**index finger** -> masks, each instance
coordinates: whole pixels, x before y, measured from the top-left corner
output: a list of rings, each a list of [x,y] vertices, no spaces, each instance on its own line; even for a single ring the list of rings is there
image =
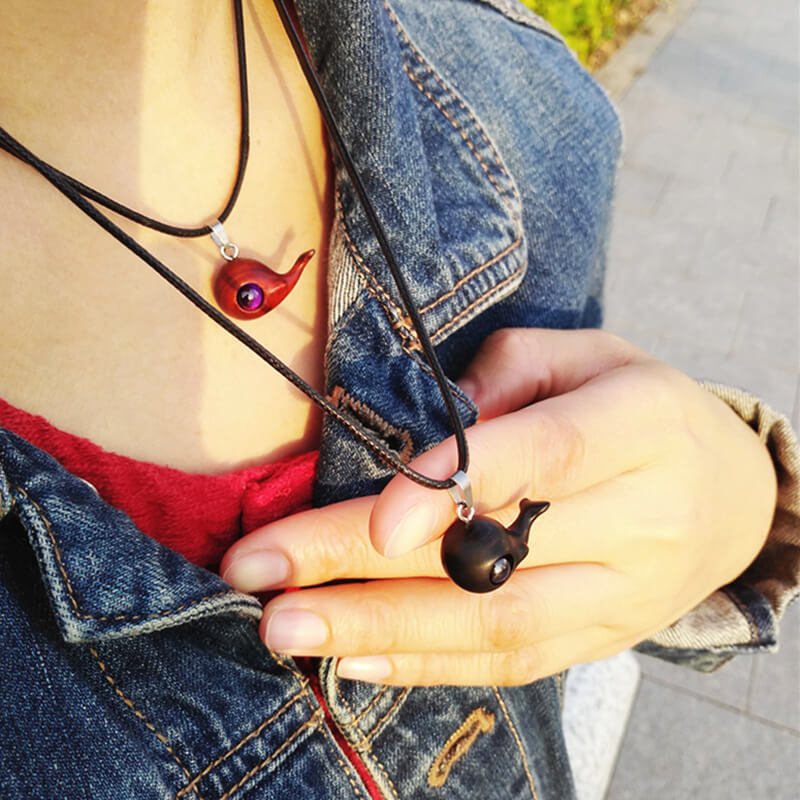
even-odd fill
[[[674,426],[675,410],[672,394],[658,391],[664,380],[658,372],[668,368],[659,362],[647,361],[606,372],[572,391],[474,426],[467,431],[471,460],[469,474],[478,513],[515,509],[520,498],[555,501],[637,468],[655,458]],[[404,476],[396,476],[381,493],[373,508],[370,520],[370,536],[378,552],[393,558],[442,534],[454,519],[454,503],[447,492],[425,489]],[[431,477],[445,479],[456,472],[457,457],[454,439],[450,438],[413,461],[414,468]]]

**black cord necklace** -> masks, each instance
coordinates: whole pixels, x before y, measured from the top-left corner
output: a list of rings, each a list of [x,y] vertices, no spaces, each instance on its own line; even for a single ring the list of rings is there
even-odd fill
[[[40,159],[0,126],[0,148],[31,166],[94,221],[148,265],[199,309],[293,384],[324,411],[332,416],[392,469],[427,488],[448,490],[456,504],[456,520],[445,533],[442,544],[442,561],[447,572],[456,583],[469,591],[489,592],[506,582],[528,551],[527,542],[532,521],[550,505],[522,499],[518,519],[507,529],[488,517],[475,515],[471,486],[467,473],[469,458],[466,436],[451,390],[370,199],[353,163],[284,0],[275,0],[276,7],[319,108],[331,139],[350,179],[392,275],[442,395],[455,436],[458,454],[457,472],[450,478],[443,480],[428,477],[409,467],[371,433],[349,418],[262,345],[200,295],[182,279],[103,214],[90,200],[133,221],[171,235],[190,237],[215,234],[220,239],[221,222],[230,214],[241,188],[249,150],[249,118],[244,31],[241,0],[233,0],[239,64],[241,119],[239,164],[233,190],[216,224],[192,228],[172,226],[141,214],[105,196]],[[233,244],[222,240],[218,245],[225,256],[224,250]]]

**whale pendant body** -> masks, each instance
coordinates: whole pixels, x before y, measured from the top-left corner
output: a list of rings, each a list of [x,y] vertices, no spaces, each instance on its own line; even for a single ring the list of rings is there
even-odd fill
[[[312,249],[301,254],[287,273],[278,273],[263,263],[252,259],[234,258],[223,263],[215,276],[213,288],[215,300],[221,309],[230,316],[239,319],[253,319],[264,315],[277,306],[293,289],[305,267],[316,252]]]
[[[489,517],[476,515],[467,523],[458,518],[443,535],[441,550],[442,563],[449,577],[464,590],[479,593],[493,591],[505,583],[529,551],[527,543],[531,526],[535,519],[550,507],[548,502],[539,502],[523,499],[520,503],[520,513],[508,529]]]

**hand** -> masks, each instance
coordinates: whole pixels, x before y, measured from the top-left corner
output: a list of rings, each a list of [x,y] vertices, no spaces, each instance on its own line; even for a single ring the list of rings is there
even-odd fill
[[[469,430],[470,472],[478,513],[488,513],[507,525],[516,515],[520,497],[551,501],[551,508],[532,525],[530,552],[507,584],[490,594],[470,595],[446,579],[440,560],[440,537],[455,517],[449,493],[425,489],[402,476],[395,477],[378,497],[365,497],[293,515],[249,534],[228,551],[222,564],[224,578],[244,592],[289,586],[307,587],[337,579],[376,579],[366,582],[308,588],[279,595],[265,606],[261,632],[271,650],[297,655],[340,656],[339,676],[400,685],[517,685],[545,677],[580,662],[609,657],[665,627],[742,572],[759,551],[770,526],[776,498],[776,479],[769,455],[754,433],[725,405],[686,376],[604,331],[505,329],[489,337],[460,382],[481,408],[481,421]],[[454,473],[456,454],[452,437],[414,460],[414,468],[441,479]]]

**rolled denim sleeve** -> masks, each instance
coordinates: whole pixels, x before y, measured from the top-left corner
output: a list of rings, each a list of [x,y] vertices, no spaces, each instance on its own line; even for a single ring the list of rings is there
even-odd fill
[[[771,454],[778,479],[778,498],[771,528],[762,550],[744,573],[734,581],[718,590],[678,620],[634,648],[640,652],[707,672],[714,670],[739,653],[772,651],[776,649],[779,621],[788,606],[800,592],[800,453],[797,437],[788,420],[756,397],[740,389],[703,381],[701,385],[726,403],[756,432]]]

